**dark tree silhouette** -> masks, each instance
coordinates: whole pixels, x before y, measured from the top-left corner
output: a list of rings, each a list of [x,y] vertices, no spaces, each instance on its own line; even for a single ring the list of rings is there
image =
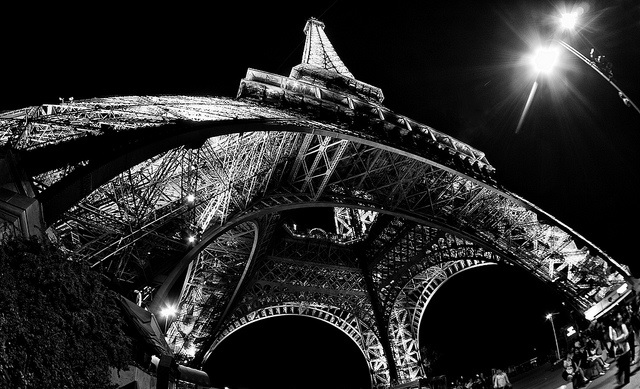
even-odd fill
[[[11,239],[0,246],[0,343],[0,388],[110,388],[111,368],[124,369],[130,362],[130,341],[123,331],[124,323],[116,301],[117,294],[106,287],[104,277],[83,263],[72,259],[53,244],[32,239]]]

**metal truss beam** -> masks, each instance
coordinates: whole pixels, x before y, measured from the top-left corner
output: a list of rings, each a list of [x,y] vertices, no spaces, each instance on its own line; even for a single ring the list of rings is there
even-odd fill
[[[479,260],[454,260],[429,267],[421,272],[406,283],[393,303],[393,307],[389,319],[389,337],[391,341],[395,363],[398,368],[398,377],[401,382],[410,382],[426,376],[424,368],[425,363],[420,355],[419,334],[421,320],[431,318],[425,318],[424,314],[427,305],[434,293],[443,283],[459,272],[476,267],[493,263]]]
[[[309,317],[319,319],[340,330],[353,340],[362,352],[371,373],[371,388],[388,388],[391,384],[387,361],[377,334],[373,329],[369,328],[354,315],[348,311],[323,304],[318,304],[295,300],[288,302],[275,302],[268,306],[251,311],[231,322],[226,326],[212,346],[206,357],[227,337],[239,329],[256,321],[266,319],[271,317],[292,315]]]
[[[145,302],[156,313],[180,278],[186,274],[180,297],[181,313],[168,332],[173,346],[200,362],[230,333],[248,323],[276,315],[293,314],[317,317],[341,329],[359,345],[372,371],[372,386],[381,388],[409,382],[422,374],[417,332],[430,297],[444,280],[465,269],[501,260],[520,267],[563,292],[579,311],[596,315],[610,299],[620,301],[619,287],[630,283],[629,271],[585,238],[529,202],[501,187],[484,153],[441,132],[383,107],[382,90],[355,79],[338,57],[318,21],[310,20],[304,29],[307,36],[303,63],[293,68],[289,77],[249,68],[235,98],[180,96],[126,96],[29,107],[0,114],[0,144],[16,154],[51,234],[61,241],[69,254],[144,291]],[[286,211],[308,207],[335,207],[337,230],[318,237],[294,230],[279,216]],[[193,244],[185,239],[195,235]]]

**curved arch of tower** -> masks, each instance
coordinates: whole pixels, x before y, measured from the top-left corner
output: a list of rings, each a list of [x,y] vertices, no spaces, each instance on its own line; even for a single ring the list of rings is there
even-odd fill
[[[0,114],[0,141],[2,145],[2,234],[43,234],[60,242],[67,251],[139,292],[143,303],[156,313],[166,304],[178,304],[180,312],[167,333],[172,353],[195,366],[202,366],[219,343],[239,327],[276,315],[305,315],[328,322],[346,333],[360,348],[371,370],[372,387],[385,388],[424,377],[418,342],[419,325],[428,302],[443,282],[462,270],[502,262],[522,268],[553,287],[590,320],[603,314],[630,292],[631,278],[628,269],[558,220],[496,182],[493,168],[482,152],[443,133],[385,108],[381,89],[357,80],[336,54],[320,21],[311,18],[305,26],[306,41],[301,64],[294,67],[288,77],[249,68],[235,98],[186,96],[120,96],[30,107]],[[313,209],[331,213],[331,225],[315,220]]]
[[[387,387],[391,384],[388,366],[383,347],[375,331],[364,326],[361,320],[353,313],[341,308],[333,307],[326,301],[311,304],[308,300],[302,300],[297,296],[292,296],[293,301],[285,302],[275,305],[270,300],[264,307],[250,310],[247,314],[229,322],[221,332],[219,339],[212,344],[209,354],[228,336],[243,327],[259,320],[267,319],[271,317],[292,315],[315,318],[324,322],[338,329],[348,336],[360,349],[371,373],[371,381],[372,387]],[[286,293],[284,290],[276,293]],[[184,330],[184,326],[179,329]]]

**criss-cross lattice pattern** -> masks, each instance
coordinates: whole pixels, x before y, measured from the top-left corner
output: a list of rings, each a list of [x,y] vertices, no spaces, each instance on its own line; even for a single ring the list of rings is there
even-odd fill
[[[381,105],[383,97],[380,89],[356,80],[338,58],[318,21],[309,21],[303,63],[292,70],[290,78],[249,68],[235,98],[179,96],[135,96],[104,98],[32,107],[0,114],[0,142],[14,153],[40,204],[50,236],[57,238],[71,255],[143,292],[143,301],[156,313],[177,289],[180,312],[166,335],[175,353],[196,366],[202,363],[228,335],[242,326],[277,315],[308,315],[340,328],[359,346],[371,370],[372,386],[382,388],[412,381],[424,374],[418,345],[420,322],[430,298],[447,278],[462,270],[502,261],[522,268],[566,295],[578,311],[591,313],[609,299],[618,299],[617,289],[629,281],[629,271],[589,241],[531,203],[503,189],[495,179],[494,170],[482,152],[428,126],[398,114]],[[303,229],[293,220],[307,207],[333,209],[336,230]]]
[[[302,60],[302,64],[309,64],[324,69],[329,70],[350,78],[354,78],[337,54],[326,34],[324,30],[325,24],[316,19],[311,19],[305,24],[304,31],[306,36],[305,49],[303,53]]]
[[[221,338],[212,346],[216,346],[220,341],[239,329],[255,321],[277,316],[296,315],[316,318],[331,324],[342,331],[354,341],[363,353],[372,374],[372,388],[388,388],[391,384],[388,365],[383,348],[374,330],[365,326],[357,317],[348,311],[332,308],[324,304],[316,304],[305,302],[290,302],[281,304],[273,304],[266,307],[254,310],[232,322],[221,332]]]

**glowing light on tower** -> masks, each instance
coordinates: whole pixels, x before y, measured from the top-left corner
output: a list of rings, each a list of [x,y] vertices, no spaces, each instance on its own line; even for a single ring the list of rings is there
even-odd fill
[[[176,307],[172,306],[167,306],[161,310],[161,316],[163,317],[167,317],[174,316],[177,312],[177,311]]]
[[[161,316],[165,318],[164,329],[164,331],[166,334],[169,318],[175,316],[177,313],[177,308],[174,306],[166,306],[161,310],[160,315]]]

